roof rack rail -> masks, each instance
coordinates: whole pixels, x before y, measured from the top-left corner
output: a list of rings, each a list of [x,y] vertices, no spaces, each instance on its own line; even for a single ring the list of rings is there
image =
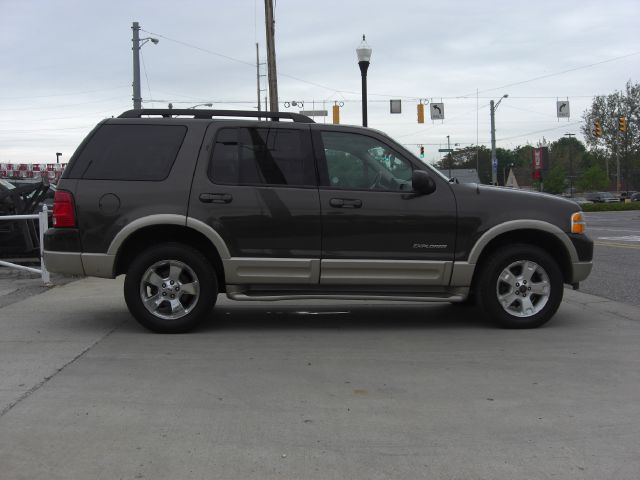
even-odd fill
[[[307,116],[301,114],[276,112],[257,111],[224,110],[186,109],[134,109],[123,112],[118,118],[140,118],[148,115],[161,116],[164,118],[171,118],[177,116],[188,116],[197,119],[211,119],[215,117],[239,117],[262,118],[276,120],[283,119],[288,119],[298,123],[315,123],[314,120]]]

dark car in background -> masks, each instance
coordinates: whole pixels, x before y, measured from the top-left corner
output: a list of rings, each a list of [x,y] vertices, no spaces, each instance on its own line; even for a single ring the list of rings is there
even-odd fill
[[[620,201],[619,197],[618,197],[613,194],[609,192],[589,192],[584,195],[586,199],[595,203],[615,203]]]

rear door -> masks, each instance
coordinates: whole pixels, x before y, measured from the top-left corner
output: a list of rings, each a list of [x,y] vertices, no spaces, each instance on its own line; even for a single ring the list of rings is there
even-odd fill
[[[308,125],[246,122],[231,122],[223,124],[214,122],[208,129],[196,170],[190,199],[189,216],[207,224],[221,236],[231,255],[230,259],[223,259],[227,284],[318,283],[320,251],[320,212],[317,182],[309,129]]]

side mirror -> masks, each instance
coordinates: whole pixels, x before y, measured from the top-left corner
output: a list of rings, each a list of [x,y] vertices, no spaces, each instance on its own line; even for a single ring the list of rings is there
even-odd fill
[[[427,195],[433,193],[436,189],[436,184],[432,177],[425,171],[421,170],[414,170],[412,176],[412,188],[414,192],[421,194]]]

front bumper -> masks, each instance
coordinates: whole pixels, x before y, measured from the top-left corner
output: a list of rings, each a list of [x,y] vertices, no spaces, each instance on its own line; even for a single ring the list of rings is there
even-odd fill
[[[568,283],[574,284],[578,283],[586,279],[589,275],[592,269],[593,264],[592,260],[587,262],[574,262],[572,266],[572,281]]]

